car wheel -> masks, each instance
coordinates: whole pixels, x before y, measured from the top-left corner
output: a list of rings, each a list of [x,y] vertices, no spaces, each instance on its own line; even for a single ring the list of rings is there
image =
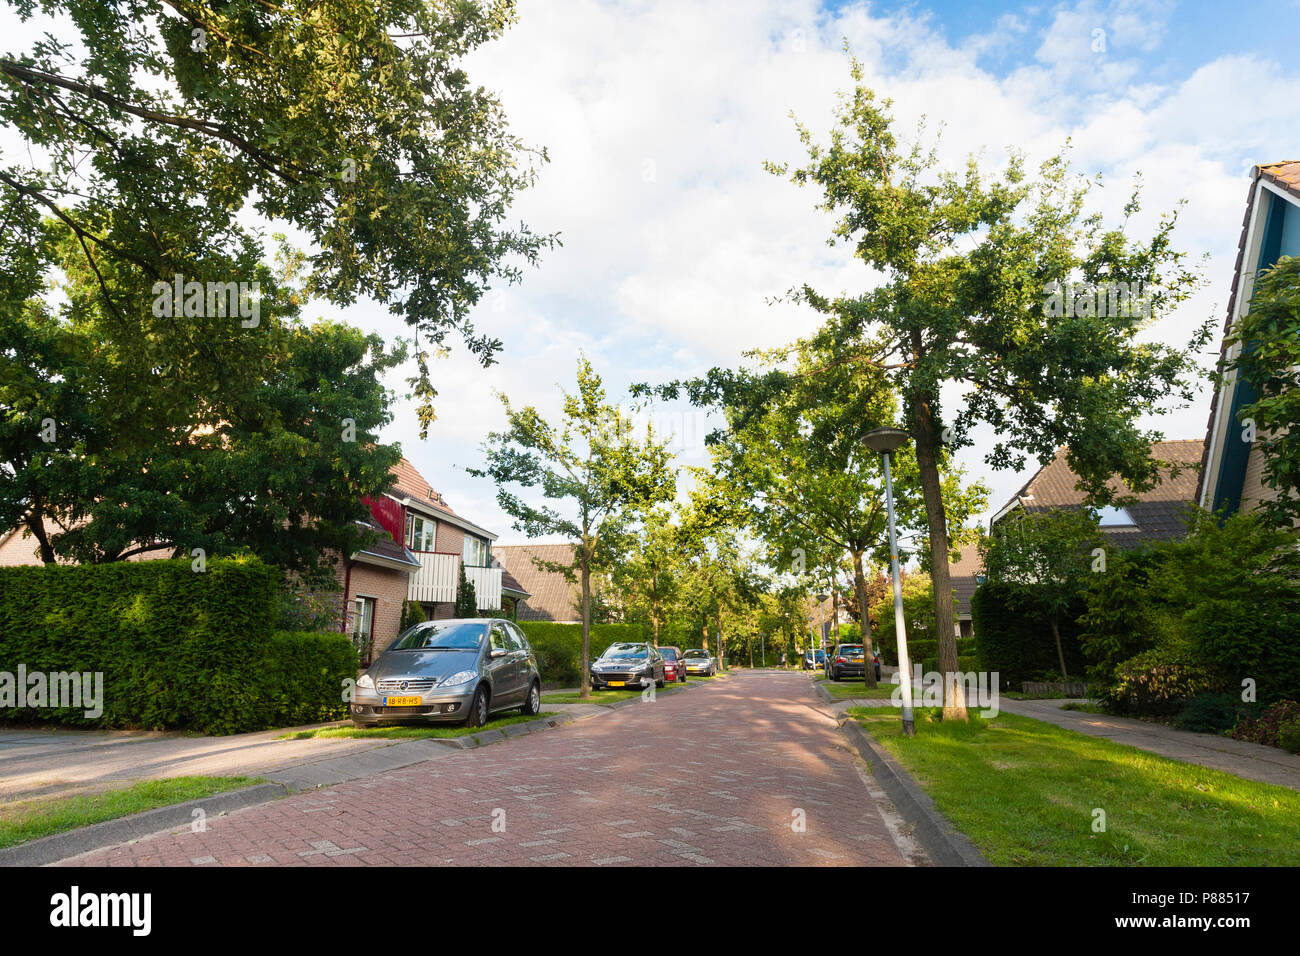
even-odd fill
[[[481,727],[487,722],[490,712],[488,694],[486,687],[480,685],[476,691],[472,700],[469,714],[466,720],[466,726],[473,727]]]
[[[541,704],[540,697],[540,688],[538,682],[534,681],[531,685],[524,705],[520,709],[522,714],[526,716],[536,716],[540,711]]]

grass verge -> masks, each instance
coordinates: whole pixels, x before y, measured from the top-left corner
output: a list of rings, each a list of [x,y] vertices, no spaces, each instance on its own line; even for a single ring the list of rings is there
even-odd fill
[[[187,776],[145,781],[96,793],[33,798],[0,804],[0,849],[59,833],[161,807],[185,802],[223,792],[252,786],[265,782],[263,778],[240,776]]]
[[[560,712],[552,712],[534,716],[512,715],[493,719],[480,727],[469,727],[457,724],[438,726],[407,726],[399,725],[363,728],[351,727],[327,727],[284,734],[278,739],[341,738],[418,739],[425,738],[452,738],[480,733],[512,724],[541,719]]]
[[[849,711],[929,793],[938,808],[997,865],[1060,866],[1300,866],[1300,794],[1288,788],[1246,780],[1226,773],[1176,761],[1007,712],[992,719],[974,717],[967,723],[939,723],[936,710],[917,710],[915,738],[903,737],[897,709],[851,707]],[[1105,831],[1094,831],[1103,818],[1097,811],[1104,812]]]
[[[543,704],[608,704],[624,700],[641,697],[643,690],[602,690],[592,692],[590,697],[584,700],[577,691],[543,694],[542,700]],[[675,682],[666,685],[663,689],[656,688],[655,693],[658,695],[680,689],[687,685]],[[704,678],[692,678],[689,680],[696,680]]]

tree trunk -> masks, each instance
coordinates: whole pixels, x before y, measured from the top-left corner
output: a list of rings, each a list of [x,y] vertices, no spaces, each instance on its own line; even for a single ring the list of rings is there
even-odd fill
[[[28,516],[26,524],[38,543],[40,557],[44,564],[51,565],[56,563],[56,558],[44,526],[42,515],[38,512],[34,512]]]
[[[864,669],[866,686],[874,689],[877,685],[874,664],[874,651],[870,628],[869,616],[867,612],[867,592],[863,566],[863,550],[853,550],[855,592],[859,608],[860,625],[864,654]]]
[[[1058,623],[1057,616],[1054,612],[1050,618],[1051,627],[1054,637],[1060,666],[1061,676],[1063,680],[1068,679],[1068,675],[1065,662],[1062,643]]]
[[[934,602],[936,617],[938,664],[944,683],[943,720],[968,720],[963,684],[954,678],[958,671],[953,596],[949,565],[949,544],[936,450],[938,443],[930,397],[924,394],[915,396],[912,401],[913,437],[927,516]]]
[[[719,670],[725,670],[725,643],[723,635],[723,607],[719,602],[717,613]]]
[[[590,568],[588,556],[584,554],[581,560],[582,639],[580,685],[580,699],[587,699],[591,697],[589,652],[590,644],[590,607],[591,603],[590,580]],[[586,546],[584,541],[584,551]]]

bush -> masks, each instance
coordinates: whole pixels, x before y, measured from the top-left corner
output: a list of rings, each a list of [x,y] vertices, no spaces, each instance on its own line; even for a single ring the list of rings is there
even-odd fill
[[[1173,723],[1176,728],[1194,732],[1222,734],[1234,728],[1243,717],[1257,715],[1259,707],[1244,702],[1237,693],[1200,693],[1191,698],[1184,709],[1178,714]]]
[[[206,572],[195,573],[187,559],[76,566],[31,566],[0,568],[0,661],[7,670],[24,664],[28,673],[97,672],[103,673],[103,714],[97,719],[84,717],[84,708],[1,708],[0,720],[53,722],[104,727],[186,728],[218,735],[278,726],[289,705],[283,700],[263,700],[280,693],[301,695],[293,715],[337,712],[343,677],[355,677],[355,658],[345,667],[344,635],[275,635],[282,610],[282,572],[250,557],[208,560]]]
[[[1294,728],[1300,723],[1300,702],[1293,700],[1282,700],[1266,708],[1256,717],[1243,717],[1229,735],[1233,738],[1273,746],[1283,746],[1282,739],[1284,732],[1290,737],[1294,732]]]
[[[1017,686],[1022,682],[1038,680],[1059,670],[1056,646],[1038,585],[987,582],[977,587],[971,600],[975,653],[982,669],[999,672],[1002,685]],[[1074,622],[1084,607],[1080,597],[1076,608],[1062,615],[1059,624],[1064,655],[1071,678],[1076,679],[1085,671],[1086,666]]]
[[[1279,728],[1278,745],[1281,749],[1293,754],[1300,753],[1300,719],[1295,719],[1284,724]]]
[[[543,681],[561,686],[577,686],[584,675],[581,674],[581,650],[582,630],[580,624],[533,621],[518,621],[518,625],[524,633],[535,653]],[[624,624],[591,624],[590,629],[590,655],[592,660],[615,642],[639,642],[647,640],[640,625]]]
[[[1156,573],[1164,553],[1153,548],[1128,554],[1118,553],[1111,556],[1105,572],[1092,575],[1087,579],[1082,596],[1084,608],[1078,620],[1081,648],[1090,665],[1087,672],[1090,678],[1102,684],[1109,684],[1120,664],[1155,646],[1160,639],[1170,633],[1170,615],[1161,608],[1163,599],[1150,585],[1150,577]]]
[[[399,634],[403,633],[414,624],[425,622],[427,618],[422,605],[417,601],[403,601],[402,611],[399,626]]]
[[[1178,648],[1162,646],[1144,652],[1121,664],[1116,668],[1113,682],[1099,691],[1098,696],[1103,706],[1114,713],[1156,716],[1170,716],[1181,710],[1194,695],[1214,689],[1213,681],[1199,662]]]

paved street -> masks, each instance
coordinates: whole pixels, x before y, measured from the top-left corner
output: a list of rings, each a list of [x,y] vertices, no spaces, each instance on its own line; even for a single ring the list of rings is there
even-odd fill
[[[897,865],[924,860],[905,837],[890,836],[902,828],[892,809],[874,799],[830,714],[820,706],[806,677],[796,673],[740,672],[729,678],[562,727],[209,819],[206,832],[179,831],[84,855],[71,862],[89,865],[427,864],[450,865]],[[791,825],[806,820],[804,833]]]

